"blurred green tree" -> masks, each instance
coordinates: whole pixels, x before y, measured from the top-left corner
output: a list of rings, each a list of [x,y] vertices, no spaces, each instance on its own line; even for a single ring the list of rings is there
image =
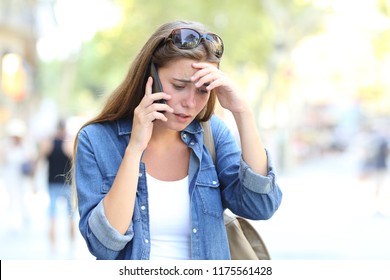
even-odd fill
[[[176,19],[188,19],[202,22],[223,38],[226,46],[225,55],[223,63],[232,66],[242,64],[249,61],[262,67],[271,48],[269,44],[272,34],[272,25],[263,13],[259,1],[252,0],[248,1],[243,5],[236,1],[223,0],[219,1],[200,0],[196,1],[171,1],[168,8],[164,1],[138,1],[116,0],[115,2],[122,8],[123,18],[119,24],[113,29],[100,32],[89,42],[84,44],[80,58],[78,81],[80,86],[93,85],[92,88],[98,88],[102,89],[111,88],[122,79],[132,59],[145,42],[149,36],[158,26],[164,22]]]
[[[379,59],[383,59],[389,52],[390,54],[390,29],[386,29],[379,32],[375,35],[374,42],[373,41],[375,54]],[[377,0],[377,3],[379,11],[386,17],[390,18],[390,1],[388,0]]]
[[[74,113],[83,109],[85,102],[90,108],[91,100],[95,100],[97,104],[101,101],[101,97],[112,91],[117,84],[123,79],[133,58],[152,32],[162,23],[176,19],[185,19],[199,21],[205,24],[208,28],[222,37],[225,44],[225,53],[222,63],[222,67],[235,74],[239,80],[246,82],[250,79],[264,80],[252,95],[254,99],[253,105],[256,112],[260,111],[265,97],[272,90],[279,67],[300,39],[318,30],[321,20],[319,9],[313,5],[311,0],[277,0],[273,1],[261,0],[249,0],[243,1],[221,0],[217,1],[203,0],[189,1],[171,0],[168,5],[165,1],[151,0],[111,0],[122,10],[122,17],[117,25],[112,28],[98,32],[90,41],[84,43],[75,61],[67,62],[61,67],[54,63],[45,64],[50,68],[65,71],[72,71],[74,76],[73,82],[68,77],[68,82],[73,84],[67,86],[60,82],[64,88],[74,87],[70,91],[69,109]],[[52,75],[50,70],[44,69],[42,73]],[[64,79],[70,75],[58,75]],[[273,102],[278,102],[278,96]]]

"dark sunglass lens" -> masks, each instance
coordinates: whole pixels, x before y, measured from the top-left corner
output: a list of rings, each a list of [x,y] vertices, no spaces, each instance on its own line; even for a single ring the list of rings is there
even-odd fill
[[[194,48],[199,44],[200,40],[200,36],[196,31],[189,29],[178,29],[177,31],[176,29],[172,35],[172,40],[175,45],[179,48],[183,48],[188,49]]]
[[[172,31],[169,37],[175,46],[181,49],[189,49],[196,48],[200,43],[202,39],[207,40],[211,45],[215,54],[218,58],[221,58],[224,51],[224,47],[222,39],[218,35],[211,33],[201,34],[195,30],[190,28],[179,28],[181,29],[176,29]]]
[[[210,33],[206,35],[206,39],[210,42],[211,42],[214,47],[216,56],[220,58],[222,56],[224,49],[223,42],[221,38],[218,35]]]

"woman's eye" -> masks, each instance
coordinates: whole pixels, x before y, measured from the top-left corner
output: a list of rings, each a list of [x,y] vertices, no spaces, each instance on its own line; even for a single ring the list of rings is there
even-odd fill
[[[209,89],[208,91],[207,88],[209,85],[209,83],[207,83],[203,84],[199,89],[198,87],[198,92],[201,94],[205,94],[209,93]]]
[[[207,90],[199,89],[198,88],[198,92],[201,94],[206,94],[209,92]]]
[[[177,90],[181,90],[185,88],[185,86],[181,85],[175,85],[174,83],[173,87]]]
[[[201,94],[206,94],[210,92],[206,89],[206,87],[205,86],[202,87],[197,89],[197,91]]]

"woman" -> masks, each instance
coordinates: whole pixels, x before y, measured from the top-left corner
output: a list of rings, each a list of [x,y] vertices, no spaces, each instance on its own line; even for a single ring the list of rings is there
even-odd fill
[[[165,24],[155,31],[134,61],[126,78],[110,98],[101,113],[79,131],[75,157],[75,174],[80,216],[80,230],[88,245],[90,252],[99,259],[229,259],[230,255],[223,218],[223,209],[228,208],[235,214],[252,219],[269,219],[277,209],[281,201],[281,192],[275,181],[275,176],[262,143],[256,129],[254,118],[237,89],[225,74],[218,69],[223,50],[223,43],[220,37],[206,31],[203,25],[194,22],[176,21]],[[233,113],[239,131],[242,151],[238,147],[233,136],[221,120],[212,115],[216,97],[222,106]],[[215,143],[216,155],[215,166],[207,149],[203,144],[203,130],[200,122],[210,120]],[[151,62],[156,65],[163,90],[152,94],[152,84],[158,82],[148,75]]]

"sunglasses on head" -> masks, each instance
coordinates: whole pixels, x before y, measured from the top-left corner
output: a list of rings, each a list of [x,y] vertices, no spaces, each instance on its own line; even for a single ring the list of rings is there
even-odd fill
[[[217,35],[213,33],[206,33],[202,34],[194,29],[188,28],[179,28],[173,30],[167,39],[171,40],[174,45],[180,49],[191,49],[195,48],[199,45],[202,40],[206,40],[211,43],[214,48],[215,55],[217,58],[221,58],[223,54],[224,48],[223,42],[221,38]]]

